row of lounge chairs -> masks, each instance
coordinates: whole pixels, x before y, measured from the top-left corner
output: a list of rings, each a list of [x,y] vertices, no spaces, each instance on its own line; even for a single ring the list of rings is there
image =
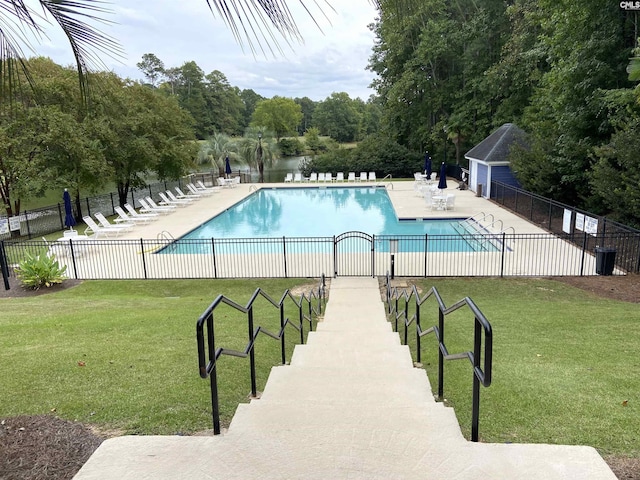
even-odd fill
[[[311,183],[328,182],[345,182],[344,172],[338,172],[334,178],[331,173],[320,173],[312,172],[309,177],[302,177],[302,173],[288,173],[284,179],[285,183],[296,183],[307,182]],[[376,173],[372,171],[367,174],[367,172],[362,172],[357,177],[355,172],[348,172],[347,182],[377,182]]]
[[[87,226],[83,236],[74,235],[77,240],[86,239],[90,237],[96,238],[103,237],[116,237],[123,233],[131,230],[134,226],[153,221],[163,214],[171,213],[179,207],[188,205],[196,199],[218,192],[220,187],[206,187],[201,181],[196,184],[190,183],[185,186],[187,194],[179,187],[175,187],[175,193],[170,190],[158,193],[162,201],[157,203],[149,196],[138,199],[141,207],[139,212],[128,202],[123,208],[117,205],[114,209],[116,216],[113,224],[100,212],[94,214],[95,219],[89,216],[84,216],[83,220]]]

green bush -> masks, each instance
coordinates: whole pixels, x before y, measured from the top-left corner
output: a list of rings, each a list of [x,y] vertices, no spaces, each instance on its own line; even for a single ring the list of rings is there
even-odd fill
[[[62,283],[65,278],[66,265],[61,267],[54,255],[49,256],[46,252],[42,252],[39,256],[34,256],[28,253],[26,255],[26,259],[20,262],[16,272],[18,277],[24,286],[36,290],[42,287],[50,287],[55,284]]]
[[[302,143],[299,139],[295,138],[283,138],[277,143],[283,156],[293,156],[300,155],[303,151],[304,147]]]

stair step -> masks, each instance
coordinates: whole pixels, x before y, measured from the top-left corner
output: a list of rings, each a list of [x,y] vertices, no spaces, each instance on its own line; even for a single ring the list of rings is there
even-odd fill
[[[429,442],[466,442],[461,433],[457,419],[452,409],[446,407],[441,403],[434,404],[428,408],[411,407],[397,408],[377,407],[363,408],[359,405],[341,405],[340,415],[336,416],[335,407],[331,405],[299,405],[266,403],[259,399],[238,406],[227,434],[239,435],[260,430],[274,434],[291,430],[308,431],[304,436],[308,437],[316,432],[319,436],[328,427],[343,429],[345,436],[353,440],[354,436],[360,437],[358,443],[365,443],[373,447],[375,442],[389,442],[391,437],[410,436],[412,441]]]
[[[435,401],[424,370],[412,368],[392,368],[384,366],[377,368],[311,368],[290,365],[273,367],[261,398],[265,400],[273,399],[282,402],[297,403],[295,402],[324,403],[337,405],[348,404],[399,406],[408,406]]]
[[[332,349],[328,348],[320,348],[316,342],[311,345],[300,345],[296,346],[291,358],[291,365],[315,367],[343,367],[388,366],[408,368],[413,368],[413,363],[408,346],[395,346],[393,350],[382,347],[361,347]]]

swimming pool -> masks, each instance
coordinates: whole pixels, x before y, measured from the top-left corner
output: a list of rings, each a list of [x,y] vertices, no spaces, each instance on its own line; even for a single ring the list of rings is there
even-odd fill
[[[391,247],[390,240],[398,238],[398,251],[421,251],[426,248],[430,251],[459,252],[484,250],[485,246],[479,247],[475,237],[467,231],[460,231],[458,219],[398,219],[385,188],[377,187],[342,187],[260,189],[171,244],[170,248],[165,248],[159,253],[210,253],[215,249],[217,253],[232,253],[252,251],[269,252],[282,249],[282,239],[322,239],[325,243],[321,250],[332,250],[332,238],[345,232],[358,231],[375,238],[375,251],[388,251]],[[362,244],[355,242],[349,249],[355,251],[369,248],[366,242]],[[212,246],[212,238],[219,244]],[[427,247],[425,237],[430,237]],[[316,243],[312,249],[321,248]],[[243,239],[237,241],[225,239]]]

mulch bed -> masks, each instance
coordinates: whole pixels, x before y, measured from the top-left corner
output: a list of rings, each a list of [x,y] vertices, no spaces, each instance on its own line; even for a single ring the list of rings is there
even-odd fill
[[[70,480],[77,472],[104,439],[83,424],[60,419],[52,415],[38,415],[13,417],[0,420],[0,480]],[[560,277],[554,279],[588,291],[599,296],[630,302],[640,303],[640,275],[618,276]],[[619,480],[640,480],[640,458],[633,458],[608,456],[604,458]],[[15,297],[26,297],[46,294],[72,287],[80,283],[71,279],[50,288],[33,291],[22,288],[16,279],[11,279],[11,290],[5,290],[4,285],[0,283],[0,298]]]
[[[9,418],[0,421],[0,479],[13,480],[62,480],[71,479],[88,459],[103,440],[83,424],[60,419],[50,415],[38,415],[36,416],[21,416]]]

